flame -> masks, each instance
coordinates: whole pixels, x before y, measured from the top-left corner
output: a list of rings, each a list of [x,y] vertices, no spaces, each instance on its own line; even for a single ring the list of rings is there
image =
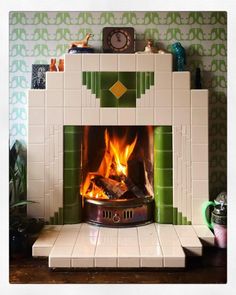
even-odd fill
[[[104,135],[105,145],[105,150],[103,158],[101,162],[97,171],[95,172],[89,172],[86,177],[84,182],[81,187],[81,195],[89,198],[106,199],[108,198],[101,188],[97,187],[92,181],[95,176],[99,175],[107,178],[111,176],[120,176],[124,175],[128,176],[128,161],[132,153],[137,142],[137,134],[131,144],[127,144],[127,135],[121,138],[115,135],[114,136],[110,136],[106,128]]]

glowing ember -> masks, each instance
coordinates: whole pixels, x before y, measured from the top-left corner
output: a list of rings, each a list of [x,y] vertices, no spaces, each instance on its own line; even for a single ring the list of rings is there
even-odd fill
[[[104,136],[105,142],[105,151],[104,156],[97,171],[88,173],[81,187],[81,195],[84,197],[100,199],[108,199],[107,195],[102,188],[97,186],[95,179],[99,177],[103,177],[103,182],[107,182],[107,185],[113,185],[114,179],[119,179],[119,184],[114,186],[118,191],[122,191],[123,187],[122,176],[128,176],[128,161],[133,151],[137,141],[137,135],[131,144],[127,144],[127,136],[120,138],[116,135],[110,136],[106,128]]]

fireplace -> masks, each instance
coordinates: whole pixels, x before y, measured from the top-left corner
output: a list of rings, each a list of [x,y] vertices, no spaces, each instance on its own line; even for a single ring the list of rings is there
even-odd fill
[[[208,198],[208,91],[190,89],[190,72],[172,72],[172,54],[82,54],[72,55],[66,54],[65,59],[65,72],[48,72],[46,76],[46,90],[29,90],[28,167],[28,199],[38,202],[28,207],[28,214],[45,220],[52,224],[67,224],[80,223],[85,219],[89,222],[106,225],[137,225],[152,221],[170,224],[203,224],[201,206]],[[122,155],[123,144],[115,144],[117,138],[122,138],[125,133],[126,143],[124,147],[130,146],[132,151],[126,160],[121,162],[121,172],[114,174],[111,170],[118,164],[112,145],[117,147]],[[114,155],[110,172],[101,172],[103,168],[103,160],[105,153]],[[92,186],[105,192],[105,197],[93,190]],[[127,168],[128,176],[123,173]],[[88,175],[92,176],[87,184]],[[113,192],[118,189],[118,195]]]
[[[81,134],[82,139],[78,138],[81,148],[77,150],[81,155],[80,195],[82,198],[83,219],[87,222],[100,225],[113,226],[127,226],[145,224],[149,223],[153,221],[154,200],[154,193],[153,184],[154,180],[153,167],[153,155],[154,151],[153,138],[153,126],[86,126],[84,127],[74,126],[75,131]],[[75,146],[79,143],[74,142]],[[65,126],[65,129],[71,128]]]

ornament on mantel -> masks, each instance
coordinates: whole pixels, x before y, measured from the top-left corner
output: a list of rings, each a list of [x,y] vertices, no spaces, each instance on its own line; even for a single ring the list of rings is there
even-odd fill
[[[157,53],[157,49],[158,48],[154,47],[153,41],[152,39],[148,39],[147,42],[147,43],[144,50],[145,53]]]
[[[94,49],[90,46],[88,44],[89,39],[94,36],[93,34],[89,33],[87,33],[85,37],[81,40],[72,42],[68,51],[68,53],[72,54],[83,53],[93,53],[94,51]]]
[[[175,42],[175,43],[171,45],[171,50],[175,58],[175,70],[178,71],[183,71],[185,70],[186,60],[186,53],[184,48],[181,44],[180,42]]]

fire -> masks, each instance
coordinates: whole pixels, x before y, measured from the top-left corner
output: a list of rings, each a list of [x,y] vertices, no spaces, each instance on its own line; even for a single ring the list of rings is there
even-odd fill
[[[107,179],[110,178],[112,179],[117,178],[124,176],[128,176],[128,161],[135,147],[137,140],[137,134],[131,144],[127,144],[127,135],[121,138],[116,135],[110,136],[106,128],[104,135],[105,145],[105,150],[103,158],[101,162],[97,171],[95,172],[89,172],[86,177],[84,182],[81,187],[81,195],[84,197],[94,198],[101,199],[106,199],[108,198],[104,191],[93,182],[96,176],[101,176]]]

